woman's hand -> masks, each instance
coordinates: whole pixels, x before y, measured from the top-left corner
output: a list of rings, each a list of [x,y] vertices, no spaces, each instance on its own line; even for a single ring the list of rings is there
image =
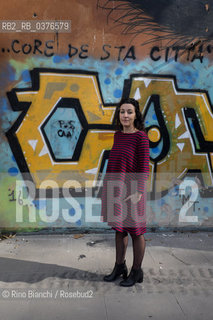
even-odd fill
[[[128,197],[123,200],[126,201],[130,199],[133,204],[135,204],[141,200],[142,194],[142,193],[137,192],[133,194],[128,196]]]

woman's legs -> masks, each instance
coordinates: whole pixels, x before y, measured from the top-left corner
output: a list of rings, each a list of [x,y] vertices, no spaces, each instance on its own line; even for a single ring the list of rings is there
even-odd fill
[[[132,239],[133,247],[133,269],[137,269],[141,268],[142,263],[145,251],[145,245],[146,247],[144,235],[138,235],[130,234]],[[119,264],[123,263],[125,259],[126,252],[128,243],[128,233],[126,232],[120,232],[116,231],[115,237],[116,249],[116,263]]]
[[[115,281],[117,277],[123,275],[123,279],[126,279],[128,271],[127,268],[125,261],[125,257],[128,241],[128,233],[124,232],[123,233],[116,231],[115,237],[116,251],[116,260],[114,268],[110,274],[105,276],[104,277],[104,281],[111,282],[111,281]]]
[[[137,235],[130,234],[132,238],[133,246],[133,265],[131,270],[127,278],[119,283],[121,284],[119,285],[126,287],[132,286],[137,282],[141,283],[142,281],[143,283],[143,271],[141,267],[145,251],[145,240],[143,235],[135,236]]]
[[[125,259],[126,251],[128,243],[128,233],[126,232],[120,232],[116,231],[115,237],[116,251],[116,263],[119,264],[124,263]]]
[[[133,246],[133,264],[132,268],[134,269],[138,269],[141,268],[142,263],[145,251],[145,245],[146,247],[144,235],[139,235],[139,236],[131,234]]]

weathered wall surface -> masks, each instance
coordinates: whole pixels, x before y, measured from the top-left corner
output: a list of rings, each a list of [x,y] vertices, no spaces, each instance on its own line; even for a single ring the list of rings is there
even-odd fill
[[[121,1],[91,0],[40,1],[32,2],[22,0],[17,2],[11,0],[1,4],[0,95],[1,134],[0,139],[0,166],[1,170],[0,189],[1,198],[0,229],[30,230],[48,228],[102,228],[107,226],[100,222],[100,186],[106,168],[108,156],[113,142],[115,107],[122,97],[134,97],[139,101],[150,142],[150,177],[148,184],[147,220],[150,227],[213,227],[213,221],[213,111],[212,107],[213,95],[213,48],[212,33],[213,1],[142,1],[133,0]],[[66,27],[65,20],[71,20],[71,30],[67,32]],[[41,20],[54,20],[55,24],[42,24]],[[17,19],[25,23],[18,25]]]

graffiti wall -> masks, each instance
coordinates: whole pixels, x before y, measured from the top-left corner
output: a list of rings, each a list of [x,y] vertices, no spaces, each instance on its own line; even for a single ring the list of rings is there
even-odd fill
[[[23,231],[41,230],[94,229],[108,228],[106,223],[101,222],[101,190],[115,131],[115,109],[122,97],[134,97],[139,103],[150,145],[150,173],[147,185],[147,223],[149,228],[213,228],[213,222],[213,44],[212,33],[213,1],[157,0],[114,0],[69,0],[51,2],[47,0],[30,4],[23,0],[17,2],[10,0],[10,5],[1,4],[0,93],[0,113],[1,117],[0,158],[1,177],[0,182],[1,203],[0,214],[0,229]]]

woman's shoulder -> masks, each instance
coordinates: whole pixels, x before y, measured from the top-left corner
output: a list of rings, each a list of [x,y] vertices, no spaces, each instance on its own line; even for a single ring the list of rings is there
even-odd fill
[[[145,142],[145,140],[148,144],[149,140],[148,136],[146,132],[142,130],[138,130],[137,133],[138,141],[141,142]]]
[[[148,138],[147,133],[146,132],[142,130],[138,130],[137,132],[139,137],[145,138],[143,137]]]

